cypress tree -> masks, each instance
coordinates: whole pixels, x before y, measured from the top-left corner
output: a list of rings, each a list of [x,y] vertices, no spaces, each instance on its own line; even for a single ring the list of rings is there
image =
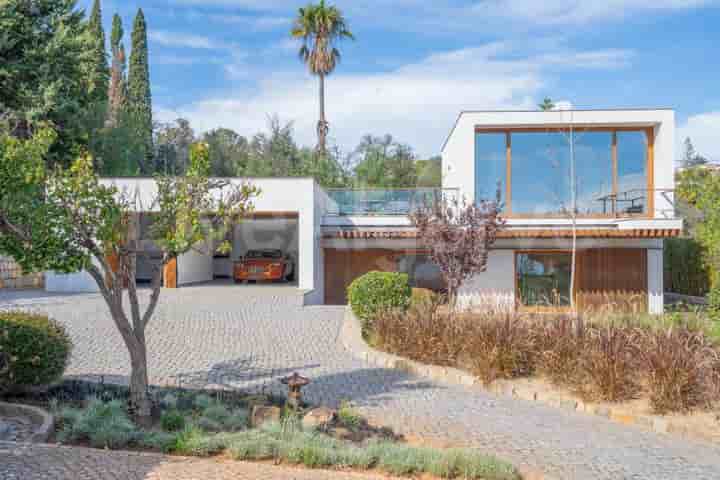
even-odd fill
[[[108,90],[109,76],[105,46],[105,33],[102,24],[102,14],[100,0],[94,0],[90,17],[88,21],[88,29],[90,36],[92,55],[92,63],[89,74],[89,93],[94,103],[106,102]]]
[[[128,79],[128,108],[131,115],[134,128],[138,136],[138,141],[141,146],[140,159],[140,168],[143,173],[151,173],[153,161],[152,118],[152,108],[149,73],[146,23],[142,9],[138,9],[134,22],[131,38],[132,50],[130,55]]]
[[[126,75],[126,60],[124,47],[122,40],[124,34],[121,17],[116,13],[113,18],[111,38],[112,63],[108,96],[109,101],[108,122],[111,126],[116,126],[122,110],[126,105],[127,88]]]

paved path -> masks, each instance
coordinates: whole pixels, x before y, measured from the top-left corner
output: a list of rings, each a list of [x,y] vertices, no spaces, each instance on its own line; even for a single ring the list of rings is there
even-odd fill
[[[191,458],[124,452],[117,452],[77,447],[61,447],[49,445],[10,444],[0,442],[0,479],[5,480],[336,480],[388,480],[388,477],[334,471],[279,467],[266,464],[250,463],[227,460]]]
[[[152,381],[215,385],[281,392],[278,378],[296,370],[314,379],[306,391],[311,401],[336,405],[343,399],[350,399],[364,414],[407,435],[418,436],[434,443],[473,446],[498,455],[518,465],[539,468],[555,478],[588,480],[597,479],[720,479],[720,447],[652,433],[597,417],[557,409],[517,399],[495,397],[476,387],[446,386],[393,370],[373,367],[351,357],[338,342],[343,310],[337,307],[294,307],[282,297],[265,294],[244,295],[242,289],[217,289],[207,286],[164,291],[162,305],[148,332]],[[126,382],[128,357],[98,295],[52,296],[38,292],[0,293],[0,307],[22,307],[47,311],[66,325],[76,343],[68,375]]]

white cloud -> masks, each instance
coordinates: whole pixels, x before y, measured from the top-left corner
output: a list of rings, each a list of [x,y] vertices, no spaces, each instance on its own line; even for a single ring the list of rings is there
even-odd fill
[[[197,49],[214,49],[225,48],[226,46],[220,42],[215,41],[205,36],[159,30],[150,30],[147,37],[154,42],[164,46],[175,47],[181,47]]]
[[[679,126],[677,130],[676,151],[676,159],[682,158],[683,143],[685,138],[690,137],[697,152],[714,162],[720,162],[720,142],[717,141],[720,136],[720,111],[715,111],[690,116],[686,121]]]
[[[545,70],[559,67],[597,68],[596,56],[611,57],[607,51],[554,53],[551,63],[543,56],[506,59],[505,54],[515,54],[508,44],[492,43],[483,46],[433,54],[419,62],[406,65],[386,73],[338,74],[331,76],[326,83],[327,114],[331,129],[330,134],[346,152],[355,146],[362,135],[392,133],[398,140],[412,144],[422,156],[437,154],[459,111],[469,109],[535,108],[537,101],[534,97],[543,84]],[[220,126],[228,127],[249,136],[265,126],[267,115],[277,113],[282,120],[294,122],[298,140],[311,146],[315,141],[315,124],[317,120],[317,80],[296,70],[284,73],[274,72],[261,78],[253,88],[221,94],[178,108],[174,113],[190,119],[197,131],[204,131]],[[612,51],[622,59],[629,54],[624,51]],[[604,65],[618,65],[616,61]]]

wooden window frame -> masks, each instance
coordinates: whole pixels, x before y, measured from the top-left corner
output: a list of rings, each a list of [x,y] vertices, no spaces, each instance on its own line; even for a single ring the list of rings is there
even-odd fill
[[[647,141],[645,170],[647,177],[647,187],[646,212],[626,215],[631,218],[651,219],[655,217],[654,169],[654,146],[655,142],[654,127],[598,126],[578,124],[559,127],[474,127],[475,135],[486,133],[504,133],[506,137],[505,217],[520,219],[545,218],[567,218],[567,215],[557,214],[514,214],[512,210],[512,133],[527,133],[536,132],[540,133],[561,132],[568,132],[571,126],[576,130],[604,132],[612,132],[611,150],[613,199],[613,209],[615,213],[618,190],[618,171],[617,132],[645,132]],[[578,218],[618,218],[617,213],[603,214],[578,215]],[[477,141],[474,141],[474,166],[476,173],[478,167],[477,158]]]

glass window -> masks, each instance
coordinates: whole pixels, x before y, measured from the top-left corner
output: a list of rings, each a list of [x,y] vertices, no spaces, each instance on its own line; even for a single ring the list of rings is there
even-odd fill
[[[422,254],[411,254],[398,257],[398,270],[399,272],[408,274],[410,286],[414,288],[425,288],[437,291],[443,290],[445,286],[440,268],[434,264],[428,255]]]
[[[648,186],[647,169],[647,161],[648,141],[646,131],[621,131],[617,133],[618,192],[617,207],[620,213],[627,214],[641,214],[646,212],[646,195]]]
[[[518,253],[516,257],[516,269],[518,296],[522,305],[529,306],[566,306],[570,304],[571,253],[565,253],[553,252],[551,253]]]
[[[475,164],[475,198],[476,202],[483,200],[495,200],[498,186],[500,184],[501,196],[501,200],[504,201],[506,184],[507,161],[507,155],[506,133],[476,133]]]
[[[512,132],[511,137],[512,167],[511,188],[511,209],[513,214],[550,215],[568,214],[570,206],[570,186],[569,133],[557,131],[549,132]]]
[[[578,216],[589,215],[612,214],[613,186],[612,157],[612,145],[613,133],[609,131],[575,131],[573,135],[574,140],[576,191],[576,200],[577,212]]]

